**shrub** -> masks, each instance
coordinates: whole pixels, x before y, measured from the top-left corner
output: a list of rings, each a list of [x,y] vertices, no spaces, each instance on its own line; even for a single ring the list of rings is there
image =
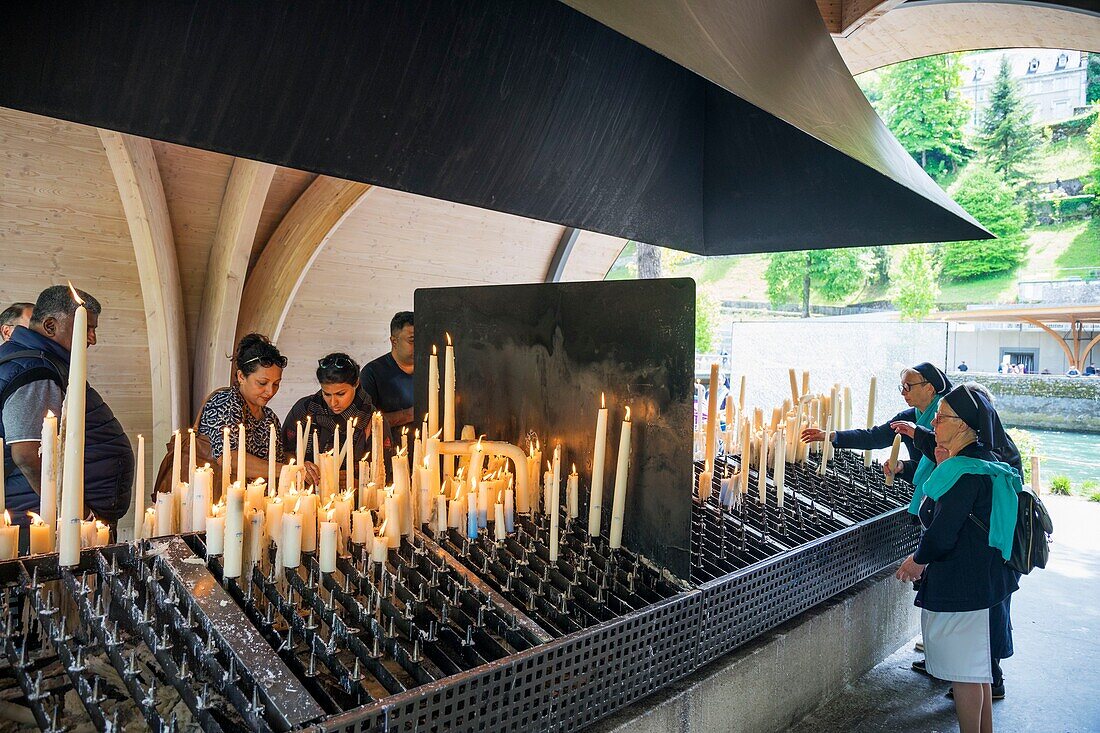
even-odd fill
[[[1100,490],[1095,490],[1087,494],[1088,501],[1093,502],[1100,502]]]
[[[1100,488],[1100,484],[1095,480],[1089,479],[1082,482],[1081,487],[1082,491],[1086,493],[1090,493]]]
[[[1024,472],[1023,481],[1024,485],[1030,485],[1031,477],[1031,457],[1037,453],[1035,442],[1032,436],[1028,431],[1018,428],[1013,428],[1006,431],[1019,451]]]
[[[1059,475],[1051,478],[1051,494],[1067,496],[1071,494],[1071,483],[1069,478],[1063,475]]]
[[[1017,202],[1016,195],[1000,176],[988,168],[979,166],[964,177],[955,195],[955,201],[998,238],[991,240],[976,240],[944,243],[940,250],[944,275],[957,280],[966,280],[1013,270],[1020,265],[1025,253],[1023,230],[1028,217],[1026,208]]]

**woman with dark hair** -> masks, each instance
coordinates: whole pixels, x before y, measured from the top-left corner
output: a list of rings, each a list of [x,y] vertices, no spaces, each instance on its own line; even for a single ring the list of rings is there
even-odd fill
[[[282,432],[278,417],[267,405],[276,396],[287,360],[270,340],[261,334],[250,333],[240,339],[234,357],[234,377],[229,388],[219,390],[210,395],[201,410],[197,430],[209,439],[212,457],[217,461],[221,461],[223,428],[229,428],[229,440],[233,454],[231,463],[235,470],[239,450],[238,425],[244,423],[246,438],[246,472],[248,480],[268,476],[269,438],[270,426],[275,425],[277,438],[275,459],[278,465],[284,463],[285,454],[281,438]],[[316,476],[316,467],[307,467],[306,472]]]
[[[347,421],[354,419],[358,420],[353,443],[355,461],[361,460],[369,451],[371,420],[375,407],[370,397],[360,388],[359,365],[346,353],[330,353],[319,360],[316,375],[320,390],[298,400],[290,410],[284,423],[283,440],[288,453],[294,453],[297,445],[297,423],[307,424],[307,418],[311,418],[311,432],[316,432],[320,446],[315,448],[312,443],[312,436],[305,437],[311,451],[319,447],[320,453],[333,449],[335,428],[340,425],[342,441],[346,435]],[[382,434],[388,439],[389,429]]]
[[[992,659],[1002,659],[1012,654],[1011,632],[1005,600],[1018,588],[1018,576],[1004,562],[1010,555],[1017,511],[1017,494],[1022,488],[1019,474],[987,449],[994,439],[995,411],[982,393],[965,385],[953,389],[943,399],[933,423],[936,437],[938,464],[917,491],[920,503],[920,518],[925,530],[915,552],[902,563],[895,576],[902,581],[921,581],[914,604],[921,608],[927,673],[937,678],[951,681],[961,733],[992,731]]]

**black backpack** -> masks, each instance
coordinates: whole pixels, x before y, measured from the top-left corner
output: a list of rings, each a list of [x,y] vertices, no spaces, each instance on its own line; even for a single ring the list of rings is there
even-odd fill
[[[1023,574],[1028,574],[1035,568],[1045,568],[1049,557],[1049,548],[1050,536],[1053,532],[1053,525],[1049,514],[1039,497],[1026,487],[1017,494],[1018,510],[1010,558],[1005,562],[1009,567]],[[971,514],[971,519],[988,534],[987,526]]]

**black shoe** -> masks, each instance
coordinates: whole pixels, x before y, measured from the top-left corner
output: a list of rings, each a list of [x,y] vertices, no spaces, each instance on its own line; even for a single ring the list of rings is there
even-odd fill
[[[925,660],[919,660],[913,662],[911,666],[912,670],[919,673],[924,675],[931,676],[926,668],[926,664]]]
[[[1005,687],[1003,683],[999,685],[992,685],[992,700],[1003,700],[1005,697]],[[948,690],[945,696],[948,699],[953,699],[953,688]]]

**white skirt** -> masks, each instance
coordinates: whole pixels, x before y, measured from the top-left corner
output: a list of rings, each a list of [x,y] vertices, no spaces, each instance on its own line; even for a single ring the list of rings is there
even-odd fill
[[[990,624],[990,610],[986,609],[966,612],[936,612],[922,609],[921,620],[927,672],[936,678],[947,681],[969,683],[992,683]]]

